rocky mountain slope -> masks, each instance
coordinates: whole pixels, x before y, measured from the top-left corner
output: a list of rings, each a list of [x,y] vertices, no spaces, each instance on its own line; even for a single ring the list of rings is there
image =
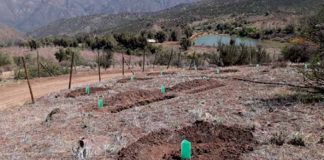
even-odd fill
[[[40,27],[58,19],[69,18],[80,16],[84,16],[98,14],[114,14],[128,12],[132,13],[135,12],[146,12],[157,11],[177,5],[183,3],[187,3],[192,2],[197,0],[128,0],[97,0],[93,1],[89,0],[18,0],[0,0],[0,23],[6,24],[10,26],[22,31],[30,31],[36,28]]]
[[[274,0],[270,1],[266,0],[235,0],[231,1],[225,0],[202,0],[195,3],[182,4],[168,9],[156,12],[139,14],[133,15],[135,14],[114,15],[110,16],[104,15],[82,16],[75,18],[60,20],[54,22],[48,25],[35,30],[31,34],[32,36],[41,37],[52,35],[73,35],[86,32],[87,33],[93,32],[94,33],[101,33],[115,31],[130,31],[137,32],[143,29],[147,29],[151,27],[155,24],[161,24],[167,27],[186,25],[195,21],[199,21],[205,19],[209,19],[224,15],[263,15],[267,13],[275,14],[280,13],[280,16],[284,15],[297,14],[303,15],[310,14],[318,9],[322,0]]]
[[[23,34],[17,31],[13,28],[9,27],[5,25],[0,25],[0,45],[4,42],[13,41],[21,39],[23,39]]]

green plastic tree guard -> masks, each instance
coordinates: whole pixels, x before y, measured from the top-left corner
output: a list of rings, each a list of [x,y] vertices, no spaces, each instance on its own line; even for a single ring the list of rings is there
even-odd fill
[[[103,99],[99,99],[98,102],[98,108],[101,109],[103,108],[103,103],[104,105]]]
[[[304,67],[306,71],[308,68],[308,64],[304,64],[306,65]]]
[[[181,159],[187,160],[185,159],[191,159],[191,142],[189,142],[189,141],[185,139],[185,141],[184,139],[181,143]]]
[[[193,66],[195,71],[197,71],[197,66],[195,60]]]
[[[86,86],[85,92],[86,94],[90,94],[90,86]]]
[[[166,89],[164,84],[163,84],[160,89],[161,93],[164,94],[166,93]]]
[[[259,72],[260,68],[260,65],[258,63],[256,66],[257,71]]]
[[[163,70],[161,70],[160,73],[161,76],[163,76]]]
[[[216,74],[220,74],[220,69],[217,68],[216,70]]]
[[[134,76],[131,76],[130,80],[133,81],[134,81]]]

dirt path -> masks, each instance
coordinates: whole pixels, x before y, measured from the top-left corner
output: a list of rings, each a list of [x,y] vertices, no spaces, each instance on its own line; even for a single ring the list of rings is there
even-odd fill
[[[9,107],[14,107],[23,105],[27,102],[31,102],[30,96],[28,88],[26,81],[19,81],[19,82],[2,86],[0,86],[0,94],[1,92],[0,101],[0,111],[5,109]],[[31,80],[32,89],[34,94],[35,99],[39,98],[46,95],[50,93],[59,91],[63,89],[68,89],[69,75],[65,75],[63,76],[53,77],[47,78],[43,78],[35,79]],[[78,73],[73,75],[72,84],[72,89],[73,86],[82,85],[98,82],[98,75],[94,72],[89,73]],[[102,74],[102,80],[106,80],[110,78],[121,77],[120,71],[110,71]],[[126,73],[127,76],[131,73]]]

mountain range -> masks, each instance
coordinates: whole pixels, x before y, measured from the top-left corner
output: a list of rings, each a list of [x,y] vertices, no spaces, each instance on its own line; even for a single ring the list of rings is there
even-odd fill
[[[266,13],[270,13],[274,15],[278,13],[282,16],[293,14],[306,15],[316,11],[324,0],[227,0],[95,0],[91,1],[87,0],[0,0],[0,26],[7,26],[5,27],[0,27],[0,32],[4,36],[6,31],[10,30],[9,39],[14,39],[10,36],[18,35],[13,31],[18,29],[18,33],[22,32],[34,37],[43,37],[53,35],[73,35],[81,33],[95,33],[99,34],[109,32],[114,32],[125,31],[136,32],[147,29],[151,29],[155,26],[164,27],[184,26],[196,21],[211,19],[224,15],[263,15]]]
[[[188,3],[193,2],[198,0],[0,0],[0,23],[7,25],[21,31],[26,32],[34,30],[51,22],[61,19],[66,19],[81,16],[85,16],[99,14],[104,14],[106,15],[124,13],[151,12],[162,10],[171,7],[175,6],[182,3]]]
[[[193,22],[198,21],[215,18],[224,15],[264,15],[265,13],[279,16],[292,15],[290,14],[307,15],[316,12],[323,0],[254,0],[201,0],[193,3],[185,3],[156,12],[132,14],[125,14],[107,15],[103,14],[87,16],[81,16],[74,18],[59,20],[53,22],[46,26],[37,29],[29,34],[35,37],[43,37],[53,35],[73,35],[81,33],[100,33],[125,31],[130,32],[137,32],[141,30],[151,29],[157,24],[168,28],[178,26],[184,26]]]

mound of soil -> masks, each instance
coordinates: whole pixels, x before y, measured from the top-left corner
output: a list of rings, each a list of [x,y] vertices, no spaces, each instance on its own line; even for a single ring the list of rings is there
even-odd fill
[[[147,73],[147,76],[159,76],[160,74],[160,72],[150,72],[152,73]],[[174,75],[177,73],[175,72],[163,72],[163,75]]]
[[[85,93],[85,88],[82,88],[72,91],[64,96],[67,98],[75,98],[80,96],[84,96],[88,94]],[[110,89],[111,88],[97,87],[90,87],[90,95],[93,94],[106,91]]]
[[[106,99],[105,98],[104,104],[104,108],[100,109],[96,106],[92,106],[90,110],[86,108],[86,111],[97,110],[110,111],[108,112],[115,113],[138,106],[146,105],[152,103],[164,100],[171,99],[175,97],[175,95],[167,94],[163,94],[158,90],[153,91],[145,90],[135,90],[133,91],[129,91],[120,93]]]
[[[253,151],[257,144],[250,130],[237,127],[229,127],[220,125],[218,126],[205,122],[197,121],[192,126],[186,127],[180,130],[172,131],[164,129],[158,132],[154,132],[146,136],[139,139],[139,140],[118,152],[118,160],[131,160],[135,159],[140,160],[154,160],[158,159],[171,160],[181,160],[180,153],[180,144],[183,139],[186,139],[190,141],[192,146],[192,160],[218,160],[231,159],[229,160],[239,159],[242,153]]]
[[[216,80],[215,80],[198,79],[190,81],[180,83],[176,85],[169,89],[167,90],[171,91],[176,92],[195,93],[202,92],[208,90],[220,87],[225,85],[220,83]]]
[[[130,78],[125,78],[118,80],[117,83],[126,83],[131,81]],[[147,78],[149,77],[145,78],[143,78],[137,77],[139,78],[135,77],[134,80],[137,81],[141,81],[150,80],[154,78]]]
[[[221,72],[219,73],[235,73],[240,71],[237,69],[223,69],[219,71]]]

